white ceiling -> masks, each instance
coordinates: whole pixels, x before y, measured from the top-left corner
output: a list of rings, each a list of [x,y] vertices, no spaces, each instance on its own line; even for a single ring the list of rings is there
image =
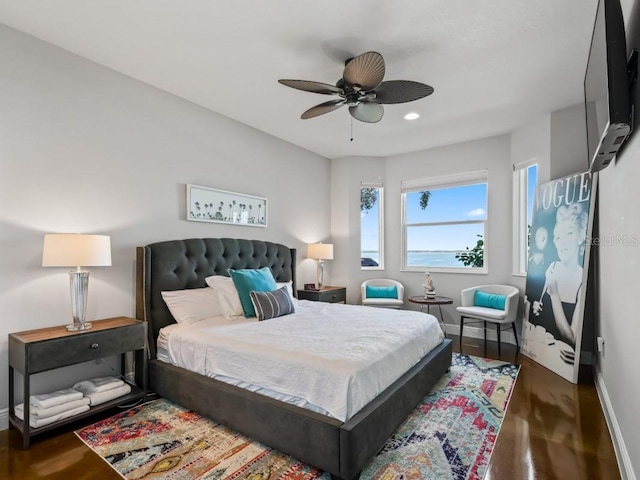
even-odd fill
[[[583,80],[597,0],[372,0],[368,1],[242,0],[221,1],[207,0],[0,0],[0,22],[238,121],[329,158],[353,155],[386,156],[510,132],[538,115],[582,103]],[[380,123],[370,125],[353,120],[354,141],[350,142],[350,116],[346,107],[313,119],[300,120],[301,112],[330,97],[291,89],[277,83],[278,78],[308,79],[333,84],[342,76],[344,60],[370,50],[380,51],[386,62],[386,80],[401,79],[427,83],[435,88],[435,94],[411,103],[385,106],[385,115]],[[422,114],[420,119],[410,122],[402,119],[409,110]]]

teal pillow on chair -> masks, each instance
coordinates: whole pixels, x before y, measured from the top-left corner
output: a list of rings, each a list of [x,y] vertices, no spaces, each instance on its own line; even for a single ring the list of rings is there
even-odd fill
[[[255,310],[251,300],[250,293],[252,291],[264,292],[278,290],[277,285],[269,267],[265,267],[258,269],[228,269],[228,272],[237,290],[242,307],[244,316],[248,318],[256,316]]]
[[[397,285],[385,286],[380,286],[366,285],[366,298],[398,298]]]
[[[492,294],[476,290],[474,294],[474,306],[477,306],[502,310],[505,310],[506,306],[506,300],[507,296],[498,294]]]

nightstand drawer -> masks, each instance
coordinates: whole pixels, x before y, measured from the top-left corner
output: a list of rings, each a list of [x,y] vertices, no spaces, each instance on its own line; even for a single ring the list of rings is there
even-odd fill
[[[147,393],[147,346],[146,341],[147,323],[131,318],[122,316],[92,321],[91,329],[81,332],[73,332],[61,325],[9,334],[9,424],[22,432],[23,448],[28,448],[33,436],[72,422],[107,410],[119,404],[129,404],[145,400]],[[89,411],[36,428],[32,428],[29,421],[22,421],[16,414],[14,375],[16,371],[22,374],[22,399],[28,399],[31,395],[31,378],[34,373],[42,373],[66,366],[121,354],[122,376],[125,372],[125,356],[128,352],[134,355],[135,380],[130,393],[112,400],[91,407]],[[69,379],[67,386],[73,383]]]
[[[322,288],[322,290],[298,290],[298,298],[301,300],[305,300],[329,303],[339,303],[341,302],[346,303],[346,288],[344,287],[327,286]]]
[[[336,289],[334,290],[323,291],[319,292],[318,301],[323,302],[331,303],[346,302],[346,289]]]
[[[102,331],[87,332],[42,342],[37,342],[29,345],[27,359],[28,373],[35,373],[60,367],[115,355],[134,350],[143,349],[145,345],[146,329],[143,323],[136,324]]]

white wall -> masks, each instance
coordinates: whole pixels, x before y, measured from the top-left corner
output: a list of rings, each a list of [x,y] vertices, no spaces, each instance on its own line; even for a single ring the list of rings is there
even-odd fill
[[[596,328],[605,341],[604,353],[598,355],[597,369],[599,390],[605,401],[606,410],[618,452],[629,479],[639,478],[640,474],[640,417],[637,413],[637,407],[640,403],[640,380],[636,351],[640,337],[640,322],[638,318],[637,297],[640,290],[639,272],[640,268],[640,219],[637,196],[640,173],[640,116],[640,100],[636,93],[635,104],[635,131],[611,164],[599,174],[598,208],[599,236],[602,243],[597,249],[597,265],[599,276],[597,283],[596,300],[597,309]],[[640,47],[640,2],[634,1],[625,9],[627,30],[627,52]]]
[[[347,286],[347,298],[349,303],[360,303],[360,285],[365,279],[380,277],[393,278],[405,284],[405,296],[422,294],[423,273],[401,271],[401,181],[406,180],[435,177],[485,169],[489,170],[489,208],[491,213],[487,237],[489,274],[454,274],[434,273],[433,277],[439,293],[454,298],[455,304],[443,307],[445,319],[448,323],[459,323],[454,307],[459,304],[459,293],[462,288],[481,283],[509,283],[511,267],[502,252],[511,250],[511,190],[510,141],[509,134],[455,145],[384,158],[351,157],[332,160],[332,234],[335,255],[346,255],[333,272],[336,280]],[[384,231],[385,271],[360,270],[360,183],[365,182],[384,181]],[[404,308],[418,308],[408,302]]]
[[[549,169],[551,154],[550,135],[551,117],[550,113],[533,119],[512,132],[510,140],[510,154],[512,166],[528,162],[535,161],[538,166],[538,183],[543,183],[549,181],[550,177]],[[515,275],[511,277],[511,283],[519,288],[524,292],[526,283],[526,275]],[[512,272],[515,271],[514,262],[516,261],[513,250],[511,253],[511,264]],[[512,223],[516,221],[514,209],[512,209],[511,214]],[[512,234],[512,244],[516,241]]]
[[[637,413],[637,406],[640,402],[640,385],[636,352],[640,335],[640,325],[636,300],[640,287],[638,272],[640,268],[640,245],[636,244],[640,236],[640,219],[636,198],[637,180],[640,176],[640,139],[636,133],[622,154],[617,156],[616,161],[599,174],[598,199],[599,239],[608,243],[597,248],[597,268],[599,275],[597,283],[597,296],[596,329],[605,342],[605,352],[598,355],[597,367],[613,412],[614,422],[618,424],[625,448],[631,456],[634,471],[640,473],[640,418]]]
[[[40,266],[43,233],[60,231],[111,234],[114,267],[92,269],[88,318],[134,314],[134,247],[164,239],[212,236],[256,238],[284,243],[299,248],[300,283],[315,281],[315,264],[305,259],[307,242],[334,241],[336,259],[327,262],[328,282],[348,285],[349,302],[357,302],[360,281],[381,274],[359,270],[359,181],[385,181],[386,275],[404,282],[408,295],[420,293],[421,274],[400,271],[400,181],[489,167],[489,209],[505,215],[491,215],[488,238],[489,275],[435,274],[437,290],[455,298],[462,287],[481,282],[510,282],[511,265],[502,252],[511,250],[511,165],[535,156],[545,158],[540,171],[541,182],[561,175],[565,165],[556,166],[551,177],[552,144],[554,160],[577,159],[575,145],[564,142],[578,132],[573,111],[540,117],[508,135],[389,158],[352,158],[329,161],[0,25],[0,55],[3,67],[0,83],[0,309],[0,392],[7,383],[7,333],[69,322],[68,280],[64,269],[45,269]],[[633,306],[639,285],[640,248],[617,246],[600,249],[598,303],[599,329],[606,342],[605,354],[599,359],[599,369],[626,452],[640,452],[640,423],[633,407],[640,402],[640,391],[633,353],[640,329]],[[269,227],[265,229],[196,223],[184,221],[184,183],[197,183],[269,198]],[[634,190],[639,173],[640,142],[637,131],[617,160],[600,175],[600,230],[601,236],[636,235],[640,233]],[[454,306],[445,308],[445,320],[457,323]],[[66,384],[78,370],[69,370],[55,380]],[[633,455],[633,470],[640,471],[640,455]],[[0,396],[0,418],[7,404],[6,394]],[[48,381],[39,377],[35,385],[44,388]],[[630,31],[634,39],[640,32],[633,24]],[[104,367],[89,366],[92,372]],[[567,165],[568,173],[578,170]]]
[[[550,117],[550,178],[555,179],[581,172],[587,171],[589,167],[587,148],[585,113],[583,104],[553,112]]]
[[[538,163],[538,178],[539,184],[550,180],[550,174],[549,167],[551,156],[550,134],[551,124],[551,113],[535,118],[511,133],[511,138],[510,153],[512,166],[533,160]]]
[[[534,160],[538,163],[538,183],[542,183],[575,173],[588,170],[586,139],[586,130],[583,105],[577,105],[534,118],[511,133],[511,144],[510,148],[511,162],[514,165]]]
[[[360,285],[365,278],[372,278],[379,275],[384,275],[384,272],[368,272],[369,276],[363,277],[360,267],[361,250],[360,233],[361,214],[360,205],[361,200],[360,196],[361,182],[383,182],[385,187],[384,196],[385,217],[389,212],[386,200],[385,161],[384,157],[344,157],[331,160],[332,237],[334,244],[334,259],[331,263],[333,268],[332,273],[334,284],[347,286],[347,303],[360,303]],[[385,256],[390,254],[388,246],[384,245]]]
[[[420,273],[400,271],[401,257],[401,224],[400,185],[403,180],[436,177],[485,168],[489,168],[489,200],[490,216],[487,246],[488,275],[433,273],[438,291],[454,299],[454,305],[444,307],[446,323],[459,325],[455,309],[458,304],[459,291],[463,288],[480,283],[510,283],[524,290],[526,277],[513,275],[511,254],[513,239],[512,165],[533,160],[537,161],[539,181],[543,182],[585,169],[586,159],[584,111],[582,106],[575,106],[535,118],[507,135],[385,158],[373,157],[348,157],[333,160],[331,174],[332,196],[332,238],[335,245],[335,256],[332,272],[336,283],[347,286],[347,298],[350,303],[358,303],[360,299],[359,285],[366,279],[380,276],[393,278],[405,283],[407,296],[421,294],[423,279]],[[385,189],[385,271],[362,271],[359,267],[360,245],[360,199],[358,193],[361,182],[383,181]],[[404,308],[415,308],[410,303]]]
[[[503,253],[511,251],[511,200],[512,196],[510,158],[510,135],[494,137],[387,158],[386,165],[386,241],[388,256],[386,275],[404,283],[406,296],[423,294],[424,273],[420,272],[406,272],[400,271],[402,249],[401,184],[403,180],[437,177],[488,169],[488,223],[485,256],[488,268],[488,274],[431,273],[439,294],[453,298],[453,305],[443,306],[444,320],[457,326],[460,320],[454,308],[460,305],[460,291],[470,286],[489,283],[509,283],[511,271],[510,261]]]
[[[0,309],[0,418],[7,408],[7,333],[68,323],[70,315],[67,269],[41,267],[43,235],[51,231],[111,234],[114,266],[92,269],[89,296],[88,319],[134,314],[134,275],[135,247],[156,241],[195,237],[230,237],[263,239],[299,248],[299,283],[315,281],[315,265],[306,257],[306,243],[328,239],[330,231],[330,164],[328,160],[8,28],[0,25],[0,57],[3,63],[0,78]],[[268,198],[268,228],[199,223],[185,221],[185,183],[194,183]],[[34,383],[34,393],[49,388],[51,375],[42,374]],[[53,383],[72,384],[76,373],[61,373]]]

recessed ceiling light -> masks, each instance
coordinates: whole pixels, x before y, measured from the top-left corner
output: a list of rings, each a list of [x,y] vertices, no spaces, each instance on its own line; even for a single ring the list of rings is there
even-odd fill
[[[414,120],[419,118],[420,116],[420,114],[413,112],[406,114],[404,117],[405,120]]]

